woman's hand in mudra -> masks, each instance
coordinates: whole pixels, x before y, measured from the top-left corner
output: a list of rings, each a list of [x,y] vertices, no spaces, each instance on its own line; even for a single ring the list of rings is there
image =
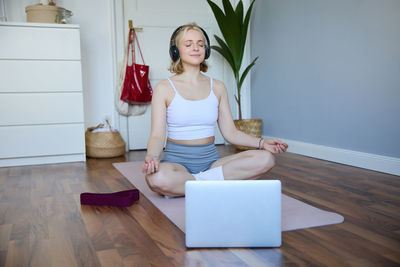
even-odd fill
[[[271,138],[264,138],[264,142],[263,143],[262,148],[272,153],[282,153],[286,151],[288,147],[289,146],[285,143],[284,143],[277,139]]]
[[[156,156],[147,155],[142,166],[142,172],[146,174],[150,174],[154,173],[158,171],[160,162],[159,161],[158,157]]]

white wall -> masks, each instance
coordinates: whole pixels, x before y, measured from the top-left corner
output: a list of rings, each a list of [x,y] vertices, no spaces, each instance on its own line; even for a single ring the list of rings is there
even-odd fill
[[[120,131],[124,131],[124,127],[118,121],[118,116],[114,108],[114,95],[113,93],[115,85],[114,64],[112,46],[114,42],[113,38],[112,27],[114,27],[113,8],[113,2],[116,1],[117,5],[117,9],[121,7],[120,0],[55,0],[57,5],[72,11],[71,23],[80,25],[81,33],[81,49],[83,82],[85,117],[85,126],[87,127],[96,125],[108,118],[115,127],[120,129]],[[25,6],[31,5],[39,3],[39,0],[5,0],[7,21],[26,22]],[[246,88],[250,86],[250,79],[248,78],[244,86],[242,102],[243,102],[243,113],[245,118],[250,117],[250,94]],[[244,0],[245,6],[248,6],[248,0]],[[250,55],[245,54],[245,59]],[[236,0],[231,1],[236,4]],[[123,27],[118,24],[117,27]],[[121,18],[116,18],[117,21]]]
[[[114,85],[113,70],[111,22],[112,10],[111,0],[55,0],[56,4],[73,12],[71,23],[80,25],[81,33],[81,46],[82,68],[84,98],[85,116],[85,127],[92,126],[104,121],[107,118],[114,122],[114,108],[113,91]],[[26,22],[25,7],[39,2],[39,0],[5,0],[7,21]]]

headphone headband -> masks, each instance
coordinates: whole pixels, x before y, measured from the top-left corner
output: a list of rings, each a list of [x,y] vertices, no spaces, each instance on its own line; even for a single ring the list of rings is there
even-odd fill
[[[169,51],[170,55],[171,58],[174,62],[178,60],[179,58],[180,57],[178,48],[176,43],[174,43],[176,37],[179,32],[185,25],[181,25],[175,30],[171,36],[170,43],[170,47]],[[210,55],[211,51],[210,47],[210,43],[209,38],[205,30],[200,27],[196,25],[196,27],[200,29],[205,37],[207,45],[206,43],[205,48],[205,58],[203,59],[208,59]]]

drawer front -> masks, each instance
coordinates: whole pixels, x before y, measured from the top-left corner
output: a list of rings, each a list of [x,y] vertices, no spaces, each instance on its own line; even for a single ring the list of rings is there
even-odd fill
[[[13,158],[39,156],[60,155],[85,153],[84,127],[83,123],[81,124],[53,125],[29,126],[6,126],[0,127],[0,158]]]
[[[80,42],[79,29],[61,28],[22,27],[14,26],[8,26],[0,25],[0,34],[1,38],[0,47],[0,59],[50,59],[73,60],[80,60]]]
[[[5,92],[58,92],[62,91],[66,92],[71,91],[82,91],[81,61],[45,61],[13,60],[0,60],[0,93]]]
[[[83,104],[82,93],[76,92],[72,93],[24,93],[0,94],[0,126],[13,125],[51,124],[56,123],[60,124],[65,123],[81,123],[84,121],[83,114]]]

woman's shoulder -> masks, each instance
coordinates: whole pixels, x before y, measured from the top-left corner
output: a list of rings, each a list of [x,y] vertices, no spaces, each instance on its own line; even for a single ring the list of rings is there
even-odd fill
[[[225,88],[225,86],[223,82],[217,79],[213,78],[212,77],[213,81],[214,88]]]
[[[172,89],[170,84],[168,80],[169,79],[165,79],[160,81],[155,85],[155,86],[153,91],[155,92],[162,93],[166,93],[170,91],[170,89]]]
[[[165,79],[160,81],[156,84],[155,88],[163,88],[171,86],[169,84],[169,83],[168,79]]]
[[[174,91],[171,86],[167,78],[157,83],[153,89],[153,97],[157,98],[158,99],[164,99],[162,100],[166,102],[164,103],[170,103],[172,99],[174,96]]]
[[[221,81],[217,79],[214,79],[213,77],[213,89],[216,95],[220,96],[226,93],[227,91],[225,84]]]

